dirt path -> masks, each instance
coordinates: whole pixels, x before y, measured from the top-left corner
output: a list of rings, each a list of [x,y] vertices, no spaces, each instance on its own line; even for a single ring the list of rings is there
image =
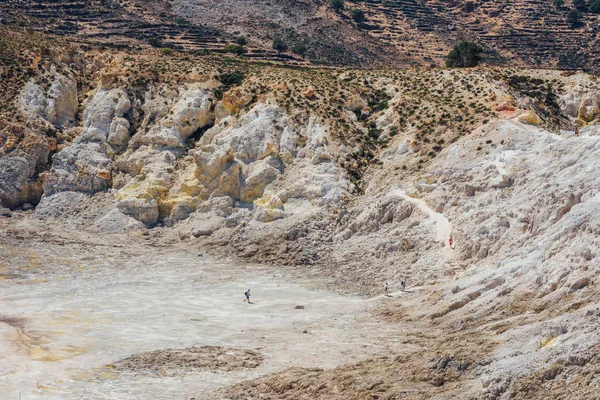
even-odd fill
[[[435,211],[429,207],[423,199],[414,198],[407,195],[405,191],[400,189],[398,189],[392,192],[393,195],[398,196],[416,205],[422,211],[428,215],[435,223],[436,240],[446,243],[452,234],[452,225],[444,215]]]
[[[294,366],[330,368],[358,359],[389,353],[391,344],[381,339],[378,322],[369,322],[366,302],[360,299],[312,289],[317,284],[309,280],[291,281],[283,274],[266,267],[238,265],[197,256],[181,250],[150,249],[128,245],[127,249],[35,243],[29,249],[0,245],[0,263],[21,274],[0,281],[0,385],[4,399],[120,399],[124,400],[145,398],[180,399],[190,396],[201,398],[216,388]],[[258,367],[200,371],[172,376],[146,372],[122,372],[112,369],[110,365],[135,354],[170,348],[181,349],[195,346],[221,346],[223,354],[233,357],[242,350],[256,352],[264,359]],[[253,305],[243,304],[243,292],[251,287]]]

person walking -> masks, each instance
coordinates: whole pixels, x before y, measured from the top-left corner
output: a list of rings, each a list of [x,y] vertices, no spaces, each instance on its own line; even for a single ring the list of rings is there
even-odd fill
[[[386,297],[389,297],[388,283],[386,281],[384,289],[384,293]]]
[[[406,283],[403,279],[401,282],[401,291],[404,292],[405,290]]]
[[[248,304],[251,304],[250,299],[250,289],[249,289],[244,293],[245,297],[244,302],[248,301]]]

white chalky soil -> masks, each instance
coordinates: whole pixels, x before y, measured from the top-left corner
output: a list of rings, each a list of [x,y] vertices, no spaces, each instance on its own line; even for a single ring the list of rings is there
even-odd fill
[[[0,383],[2,399],[139,399],[144,398],[179,399],[206,394],[219,387],[293,366],[326,368],[384,352],[372,335],[377,331],[371,324],[357,321],[365,316],[365,302],[360,299],[313,290],[311,282],[289,282],[270,268],[258,266],[234,266],[186,253],[173,251],[165,255],[155,256],[146,250],[134,264],[127,258],[95,261],[105,265],[93,267],[94,262],[75,260],[71,268],[45,265],[43,274],[30,269],[22,277],[0,280],[0,350]],[[150,373],[118,372],[105,366],[136,353],[164,349],[206,345],[257,349],[266,359],[257,369],[228,372],[203,371],[174,377],[164,377]],[[9,265],[21,262],[19,249],[0,249],[0,263]],[[243,292],[251,288],[253,304],[243,303]],[[306,309],[295,310],[296,305],[303,305]],[[84,256],[72,254],[73,258]]]

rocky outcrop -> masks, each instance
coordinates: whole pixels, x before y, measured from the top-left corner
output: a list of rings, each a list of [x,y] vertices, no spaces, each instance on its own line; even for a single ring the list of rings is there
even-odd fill
[[[325,129],[312,118],[306,127],[292,126],[286,113],[277,105],[269,103],[257,103],[251,109],[237,117],[229,116],[203,133],[193,154],[193,169],[188,163],[185,173],[173,175],[176,156],[162,157],[167,154],[173,154],[168,149],[142,147],[131,153],[127,152],[117,160],[117,165],[128,165],[120,168],[137,176],[121,188],[116,196],[121,212],[152,226],[160,217],[175,220],[185,219],[194,212],[214,212],[212,207],[206,208],[206,202],[215,199],[229,198],[233,202],[254,210],[255,220],[267,222],[289,215],[284,210],[286,201],[297,199],[322,205],[329,201],[336,201],[345,194],[345,181],[340,179],[344,172],[331,161],[325,149],[327,143]],[[288,172],[285,166],[293,166]]]
[[[574,119],[577,124],[584,125],[600,118],[600,90],[591,86],[587,81],[575,76],[574,81],[570,83],[569,87],[559,98],[558,103],[562,111],[569,116]]]
[[[107,142],[117,149],[123,147],[127,142],[129,138],[130,123],[125,117],[131,108],[130,100],[124,90],[119,88],[107,90],[99,90],[88,104],[83,115],[83,129],[81,135],[81,142]]]
[[[42,189],[39,181],[33,177],[45,168],[48,162],[51,151],[56,145],[55,140],[44,135],[37,135],[25,128],[16,126],[9,126],[4,132],[10,132],[15,140],[11,143],[10,136],[0,152],[0,206],[14,208],[26,203],[37,204],[42,194]]]
[[[159,94],[153,93],[146,94],[151,100],[145,105],[146,118],[142,126],[148,127],[148,132],[138,138],[142,143],[151,144],[168,148],[181,148],[189,137],[199,129],[212,125],[215,118],[212,108],[213,102],[213,95],[208,91],[199,87],[191,87],[182,90],[170,99],[172,103],[168,108],[164,109],[164,104],[169,102]],[[150,125],[154,118],[156,122]],[[162,99],[164,103],[160,104]]]
[[[57,72],[54,66],[51,71],[52,81],[49,87],[45,90],[39,84],[32,81],[28,82],[22,91],[18,102],[22,111],[27,114],[44,119],[57,127],[62,128],[72,125],[75,121],[78,108],[78,100],[77,85],[75,81]]]
[[[80,136],[73,145],[62,150],[54,156],[52,168],[49,172],[45,173],[43,178],[44,192],[48,195],[63,191],[72,191],[92,193],[108,188],[111,184],[111,174],[110,165],[116,151],[124,146],[128,142],[130,125],[125,116],[131,107],[127,94],[121,89],[105,89],[100,87],[87,105],[83,114],[83,128]]]

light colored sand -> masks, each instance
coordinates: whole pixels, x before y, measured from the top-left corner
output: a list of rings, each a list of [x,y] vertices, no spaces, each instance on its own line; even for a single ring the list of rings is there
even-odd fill
[[[447,241],[452,233],[452,226],[448,219],[442,214],[431,209],[423,199],[411,197],[404,190],[398,189],[392,192],[393,195],[400,197],[416,205],[419,209],[425,213],[434,221],[435,225],[436,239],[441,242]]]
[[[259,266],[233,266],[181,251],[154,255],[145,250],[130,258],[113,254],[109,262],[102,256],[91,261],[82,261],[85,251],[55,256],[70,258],[70,268],[47,265],[38,270],[25,267],[30,257],[16,257],[20,250],[0,252],[0,264],[23,263],[22,268],[29,270],[25,278],[0,280],[0,318],[24,318],[24,328],[0,322],[0,383],[2,399],[56,399],[137,399],[146,398],[177,399],[205,394],[218,387],[292,366],[328,368],[376,354],[383,354],[387,351],[377,340],[377,324],[364,321],[367,303],[359,299],[311,289],[314,281],[291,282],[271,269]],[[203,372],[172,378],[136,373],[120,373],[103,367],[135,353],[167,348],[181,348],[196,345],[214,345],[258,349],[265,357],[264,365],[252,370],[231,372]],[[252,291],[252,305],[243,304],[243,293],[249,287]],[[306,306],[302,311],[294,309],[296,305]],[[89,249],[94,252],[107,250]]]

